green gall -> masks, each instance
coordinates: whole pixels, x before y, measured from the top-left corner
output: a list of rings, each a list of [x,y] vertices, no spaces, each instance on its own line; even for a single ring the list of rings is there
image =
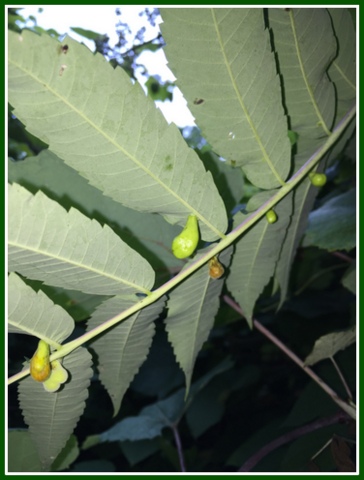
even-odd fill
[[[197,246],[199,239],[199,233],[197,217],[194,215],[189,215],[187,222],[184,228],[180,234],[176,237],[174,239],[172,243],[172,251],[175,257],[181,259],[188,257],[194,252]]]
[[[266,214],[266,218],[268,222],[268,223],[272,224],[276,222],[277,220],[277,216],[274,210],[269,210]]]
[[[327,181],[327,178],[325,174],[321,173],[315,173],[311,172],[309,175],[310,180],[312,184],[313,185],[317,187],[321,187],[325,185]]]
[[[68,372],[64,368],[59,360],[55,360],[51,362],[51,373],[48,379],[43,382],[43,386],[46,391],[50,392],[54,392],[58,391],[61,385],[67,381],[68,377]]]

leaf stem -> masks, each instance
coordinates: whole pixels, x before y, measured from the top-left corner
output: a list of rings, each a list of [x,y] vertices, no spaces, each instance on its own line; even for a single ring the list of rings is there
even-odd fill
[[[176,286],[193,273],[202,267],[212,258],[228,247],[261,218],[300,183],[336,142],[355,116],[357,107],[353,106],[339,123],[331,135],[325,142],[289,180],[276,194],[253,213],[205,254],[170,280],[134,305],[95,328],[87,332],[78,338],[65,344],[56,352],[50,357],[51,361],[66,356],[74,350],[128,317],[133,314],[153,303],[162,297],[170,290]],[[29,369],[26,369],[8,379],[8,385],[29,374]]]
[[[293,352],[280,340],[271,332],[267,329],[257,320],[253,318],[253,326],[272,342],[294,362],[322,388],[332,399],[343,410],[354,419],[356,418],[356,410],[350,405],[338,396],[338,394],[329,386],[309,367]],[[244,317],[244,313],[238,304],[228,296],[226,294],[222,299],[237,312]]]
[[[336,370],[343,385],[347,393],[349,399],[352,400],[353,400],[353,398],[351,392],[347,383],[338,365],[333,356],[331,356],[329,357],[333,365]]]

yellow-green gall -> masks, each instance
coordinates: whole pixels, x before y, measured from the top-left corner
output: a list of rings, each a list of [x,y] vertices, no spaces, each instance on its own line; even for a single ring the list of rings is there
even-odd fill
[[[317,187],[321,187],[325,185],[327,181],[327,178],[325,174],[321,173],[317,173],[311,172],[309,175],[310,180],[313,185]]]
[[[194,215],[189,215],[187,222],[184,228],[180,234],[176,237],[174,239],[172,243],[172,251],[175,257],[181,259],[188,257],[194,252],[197,246],[199,239],[199,233],[197,217]]]
[[[39,382],[43,382],[49,378],[51,373],[51,367],[49,359],[50,357],[50,348],[48,344],[43,340],[39,340],[38,347],[32,358],[30,362],[30,373],[33,379]]]
[[[51,362],[51,372],[50,376],[43,384],[44,389],[49,392],[55,392],[59,389],[61,385],[67,381],[68,377],[68,371],[64,368],[59,360],[55,360]]]
[[[277,220],[277,216],[274,210],[270,209],[266,214],[266,218],[268,222],[268,223],[272,224],[276,222]]]

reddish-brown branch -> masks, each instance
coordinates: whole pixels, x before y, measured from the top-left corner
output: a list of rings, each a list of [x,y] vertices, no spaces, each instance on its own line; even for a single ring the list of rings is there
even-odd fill
[[[332,416],[316,420],[311,423],[298,428],[281,436],[269,443],[259,450],[246,461],[238,471],[243,472],[249,472],[267,455],[285,444],[306,434],[330,425],[344,421],[349,420],[350,417],[345,413],[340,411]]]
[[[335,251],[330,253],[334,256],[335,256],[348,263],[352,263],[356,260],[347,255],[341,252]]]
[[[186,468],[184,458],[183,450],[181,442],[181,440],[177,426],[173,426],[172,429],[174,436],[178,454],[180,466],[182,472],[186,472]]]
[[[350,405],[338,396],[336,392],[328,385],[309,367],[292,351],[271,332],[267,329],[257,320],[253,318],[253,323],[254,327],[273,343],[290,358],[326,392],[332,399],[339,406],[353,418],[355,418],[355,409]],[[237,312],[244,317],[243,311],[237,303],[226,294],[223,298],[225,302],[233,308]]]

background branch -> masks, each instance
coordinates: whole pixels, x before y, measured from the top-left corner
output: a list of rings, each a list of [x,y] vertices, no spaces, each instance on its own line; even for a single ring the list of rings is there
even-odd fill
[[[260,461],[267,455],[285,444],[306,434],[330,425],[344,421],[349,419],[349,416],[343,412],[339,412],[331,416],[322,419],[318,419],[311,423],[298,428],[279,437],[266,445],[248,459],[238,471],[243,472],[250,472],[256,465]]]
[[[183,452],[181,440],[178,430],[177,426],[173,426],[172,429],[174,436],[178,454],[180,465],[181,470],[182,472],[186,472],[185,462]]]
[[[318,384],[332,399],[339,406],[354,419],[356,418],[356,412],[354,408],[338,396],[336,392],[330,387],[309,367],[293,352],[271,332],[267,329],[257,320],[253,319],[253,326],[264,335],[290,358]],[[228,296],[226,294],[223,298],[225,302],[233,308],[237,312],[244,317],[244,313],[238,304]]]

